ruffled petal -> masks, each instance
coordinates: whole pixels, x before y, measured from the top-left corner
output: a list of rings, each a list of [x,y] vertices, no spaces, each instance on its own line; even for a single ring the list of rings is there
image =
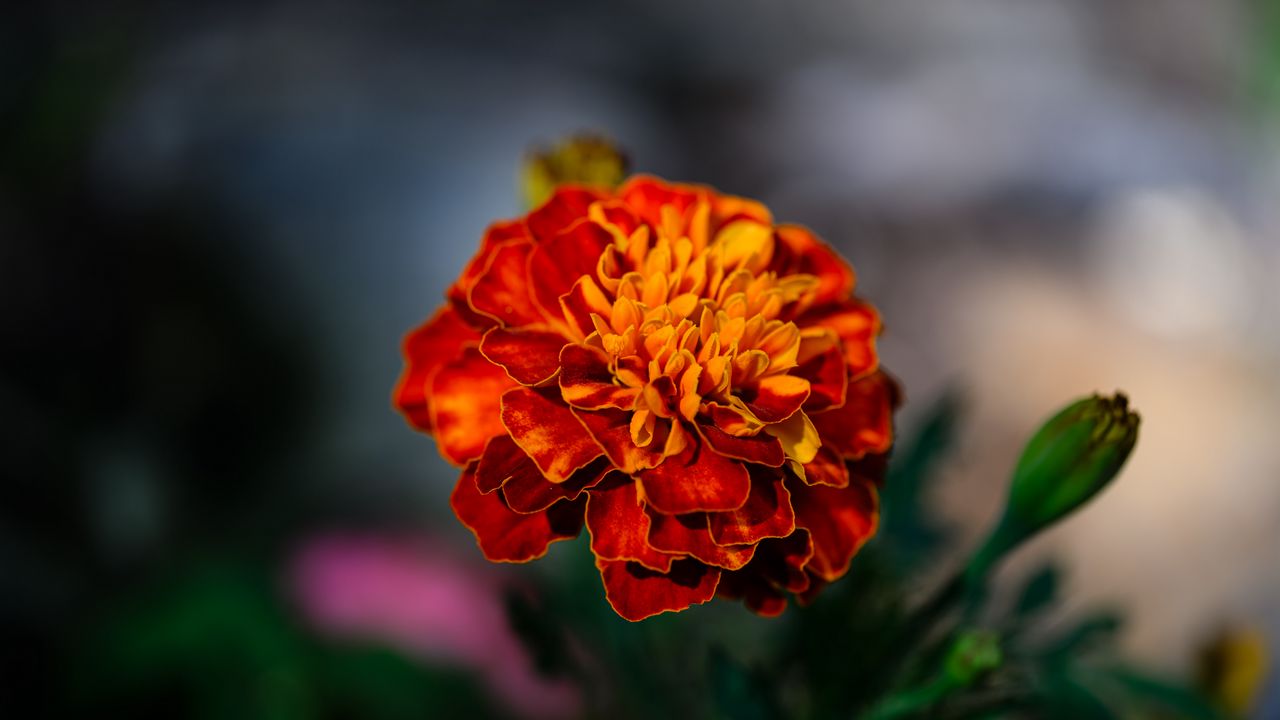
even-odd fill
[[[842,488],[848,485],[850,476],[845,460],[836,453],[831,447],[824,445],[812,461],[803,465],[804,474],[803,479],[805,483],[812,485],[825,485],[838,488]]]
[[[421,430],[431,432],[433,428],[431,418],[429,385],[432,375],[445,363],[457,357],[466,346],[476,343],[479,339],[479,333],[467,325],[459,314],[449,306],[441,308],[426,322],[408,334],[402,344],[405,367],[393,395],[393,402],[410,424]]]
[[[522,385],[533,386],[545,383],[553,378],[559,370],[559,355],[566,342],[565,338],[557,333],[539,330],[493,328],[484,335],[480,345],[481,352],[492,362],[503,367],[512,378]]]
[[[606,229],[589,220],[581,220],[536,246],[529,257],[529,276],[533,297],[547,316],[559,318],[562,314],[560,297],[570,291],[578,280],[595,272],[598,259],[604,248],[613,243],[613,237]]]
[[[562,348],[559,360],[562,369],[559,381],[562,398],[571,406],[586,410],[609,408],[628,410],[632,408],[640,391],[635,388],[622,387],[614,383],[608,364],[608,359],[604,352],[594,347],[572,344]]]
[[[703,442],[692,442],[679,454],[669,458],[656,467],[639,472],[638,477],[647,501],[658,511],[669,514],[680,514],[703,511],[721,511],[737,509],[745,503],[750,491],[750,479],[747,471],[741,462],[721,456]]]
[[[749,610],[762,617],[777,617],[785,610],[787,603],[785,594],[771,585],[757,574],[746,570],[739,572],[724,572],[716,592],[718,597],[733,600],[741,599]]]
[[[839,340],[833,331],[826,327],[816,331],[807,331],[802,337],[797,357],[797,366],[792,372],[810,382],[810,393],[803,406],[804,410],[812,415],[845,404],[849,374]]]
[[[485,447],[477,465],[475,473],[477,486],[480,492],[487,494],[499,488],[510,478],[527,465],[536,468],[523,450],[508,436],[504,434],[490,439]]]
[[[612,311],[612,303],[598,284],[591,276],[583,276],[574,283],[568,292],[559,298],[560,308],[565,320],[567,329],[578,340],[584,339],[594,331],[592,316],[609,317]]]
[[[845,405],[816,415],[811,418],[825,447],[829,447],[847,459],[857,459],[868,453],[886,453],[893,443],[892,413],[896,403],[896,385],[883,372],[878,372],[849,385]]]
[[[765,434],[750,436],[733,436],[712,425],[697,423],[697,429],[704,442],[720,455],[748,462],[774,467],[781,466],[786,459],[780,442],[772,436]]]
[[[580,533],[583,522],[583,503],[560,502],[544,513],[526,514],[516,513],[507,506],[500,493],[481,494],[477,488],[473,470],[467,470],[462,475],[451,497],[451,506],[461,522],[473,532],[480,548],[487,559],[497,562],[524,562],[544,556],[550,543],[575,537]]]
[[[453,463],[461,465],[480,457],[490,438],[507,433],[500,419],[500,398],[505,391],[515,384],[502,368],[487,361],[476,347],[466,347],[459,357],[441,366],[433,375],[431,381],[431,412],[434,431],[441,453]]]
[[[489,327],[495,323],[493,318],[478,313],[470,306],[468,299],[470,291],[489,264],[496,248],[501,244],[511,241],[531,239],[523,218],[515,221],[495,223],[486,230],[479,249],[466,266],[457,281],[448,289],[447,296],[449,302],[460,315],[470,324],[479,328]]]
[[[755,544],[766,538],[779,538],[791,535],[795,529],[795,515],[790,502],[790,494],[784,486],[781,471],[754,466],[751,470],[751,491],[746,502],[738,509],[726,512],[708,513],[709,527],[712,539],[719,545]]]
[[[503,394],[501,400],[501,422],[514,440],[536,464],[546,478],[553,482],[562,482],[574,472],[601,455],[601,450],[574,417],[572,411],[557,399],[528,388],[518,387]]]
[[[610,468],[607,459],[601,457],[576,471],[567,480],[558,483],[547,480],[530,459],[502,485],[501,492],[509,507],[517,513],[537,513],[548,509],[561,500],[576,500],[585,490],[598,484]]]
[[[707,513],[694,513],[682,515],[667,515],[648,507],[647,511],[650,521],[648,537],[649,545],[664,552],[687,554],[704,563],[728,570],[736,570],[746,565],[752,558],[756,547],[749,545],[722,546],[716,543],[711,536]]]
[[[811,385],[807,379],[793,375],[773,375],[761,379],[743,398],[756,417],[767,423],[778,423],[786,420],[797,412],[809,397]]]
[[[809,531],[815,552],[805,569],[828,581],[837,579],[846,572],[854,556],[864,543],[874,535],[879,519],[877,494],[873,485],[856,478],[845,488],[834,488],[823,485],[809,485],[799,482],[788,482],[796,517],[796,525]]]
[[[693,605],[707,602],[714,596],[721,572],[719,568],[709,567],[694,560],[687,559],[674,562],[669,573],[661,573],[648,569],[637,563],[622,561],[597,560],[609,603],[620,616],[630,621],[638,621],[664,612],[681,611]]]
[[[812,312],[797,322],[804,327],[816,325],[832,329],[840,339],[851,381],[856,380],[874,371],[878,366],[878,357],[876,349],[876,338],[880,332],[881,324],[878,312],[871,306],[855,299],[845,301],[834,307]]]
[[[652,442],[644,447],[637,446],[633,440],[630,429],[631,413],[608,408],[592,411],[574,409],[573,413],[598,445],[618,469],[627,474],[634,474],[646,468],[651,468],[663,462],[665,457],[664,450],[669,430],[665,423],[657,423]]]
[[[575,185],[561,185],[543,205],[530,212],[526,221],[530,233],[537,242],[548,242],[558,234],[583,218],[587,217],[591,204],[606,197],[604,193],[591,187]]]
[[[528,258],[535,245],[529,240],[515,240],[501,243],[495,247],[487,266],[470,289],[468,299],[470,307],[478,313],[492,318],[505,326],[521,326],[543,323],[549,321],[535,305],[529,292],[528,269]]]
[[[775,250],[774,269],[784,274],[804,273],[818,277],[819,283],[814,299],[814,305],[822,305],[847,298],[854,291],[855,279],[853,268],[833,250],[805,227],[794,225],[780,225],[774,228],[779,247]]]
[[[637,493],[637,486],[631,478],[621,473],[612,472],[607,479],[590,491],[586,511],[586,523],[591,539],[590,549],[599,558],[605,560],[623,560],[636,562],[649,569],[664,572],[670,571],[672,562],[678,555],[658,551],[648,543],[650,520]]]

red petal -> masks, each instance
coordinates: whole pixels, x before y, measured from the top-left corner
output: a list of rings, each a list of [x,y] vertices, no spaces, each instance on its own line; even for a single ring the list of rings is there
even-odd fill
[[[631,621],[637,621],[665,612],[684,610],[693,605],[708,602],[714,595],[722,572],[717,568],[708,567],[694,560],[687,559],[674,562],[670,573],[658,573],[635,563],[620,561],[596,560],[600,570],[608,601],[620,616]]]
[[[473,532],[486,559],[498,562],[525,562],[543,556],[552,542],[576,537],[580,532],[583,520],[583,503],[561,502],[542,514],[518,514],[507,506],[500,493],[481,494],[477,488],[473,472],[469,470],[463,473],[451,497],[451,506],[461,522]]]
[[[646,468],[650,468],[663,462],[664,457],[663,450],[670,427],[665,423],[657,423],[653,439],[646,447],[636,446],[630,432],[631,413],[607,408],[593,411],[574,409],[574,414],[617,468],[626,474],[634,474]]]
[[[849,373],[840,344],[833,331],[827,330],[823,336],[802,339],[798,357],[798,366],[791,372],[810,381],[811,391],[802,408],[810,415],[843,405],[846,400]]]
[[[542,512],[561,500],[576,500],[585,489],[595,486],[611,468],[606,458],[601,457],[574,473],[564,482],[554,483],[546,479],[530,459],[502,486],[502,495],[511,509],[519,513],[531,513]]]
[[[608,357],[599,349],[582,345],[572,344],[564,347],[560,354],[561,372],[559,382],[563,399],[573,407],[589,410],[595,410],[604,408],[631,409],[640,390],[620,386],[613,383],[613,376],[608,367]]]
[[[787,604],[785,595],[748,569],[740,572],[724,573],[717,589],[717,596],[729,599],[743,599],[747,608],[761,617],[776,617],[782,614]]]
[[[446,306],[441,308],[425,323],[409,333],[404,339],[402,349],[406,365],[393,395],[395,405],[411,424],[418,429],[431,432],[432,428],[428,388],[431,377],[444,363],[458,356],[464,347],[478,341],[478,333],[467,325],[454,309]]]
[[[681,514],[702,511],[721,511],[737,509],[745,503],[750,491],[750,478],[742,462],[721,456],[705,443],[690,443],[684,451],[654,468],[642,471],[638,474],[646,499],[655,509],[668,514]]]
[[[699,423],[697,428],[702,438],[717,453],[727,457],[774,467],[781,466],[786,458],[779,440],[770,435],[764,434],[753,436],[734,436],[724,432],[715,426]]]
[[[710,532],[713,539],[719,545],[755,544],[766,538],[779,538],[791,535],[795,529],[795,517],[790,501],[790,494],[783,485],[782,474],[777,471],[753,466],[751,473],[751,493],[742,507],[732,511],[708,514]]]
[[[773,268],[781,274],[803,273],[813,275],[819,279],[819,284],[814,300],[816,306],[848,298],[854,289],[855,279],[852,267],[832,249],[806,228],[794,225],[779,225],[774,229],[779,246],[775,250]]]
[[[505,393],[501,399],[501,422],[510,433],[512,438],[533,460],[546,478],[553,482],[560,482],[601,454],[600,449],[574,417],[572,411],[557,399],[527,388],[517,387]]]
[[[649,545],[661,551],[690,555],[704,563],[729,570],[736,570],[746,565],[751,559],[756,549],[752,545],[721,546],[714,542],[708,526],[708,517],[706,513],[695,513],[683,515],[669,515],[657,512],[651,507],[646,510],[650,520],[648,539]]]
[[[878,313],[873,307],[855,299],[846,301],[834,308],[810,314],[796,322],[803,327],[818,325],[834,330],[840,339],[851,380],[856,380],[875,370],[879,364],[875,343],[881,325]]]
[[[514,383],[502,368],[489,362],[475,347],[467,347],[458,358],[443,365],[432,377],[431,413],[436,437],[441,453],[449,460],[460,465],[480,457],[489,439],[506,433],[500,418],[500,397]]]
[[[493,328],[485,334],[479,349],[490,361],[503,367],[512,378],[521,384],[531,386],[541,384],[551,379],[559,369],[559,355],[566,342],[565,338],[557,333],[537,330],[511,330],[500,328]]]
[[[618,190],[618,196],[637,214],[648,223],[655,226],[661,225],[662,207],[671,206],[678,216],[683,216],[686,212],[697,200],[700,194],[705,195],[706,191],[691,186],[668,183],[651,176],[638,175],[631,178]]]
[[[846,487],[849,482],[849,473],[845,460],[827,445],[823,445],[819,450],[813,461],[804,465],[804,482],[810,485],[825,485],[838,488]]]
[[[585,276],[578,279],[566,294],[559,299],[560,309],[569,328],[579,340],[584,339],[594,331],[594,325],[590,315],[595,314],[605,318],[611,317],[612,304],[592,276]]]
[[[892,412],[896,402],[896,386],[884,373],[878,372],[849,385],[845,403],[842,407],[812,416],[812,420],[822,440],[823,446],[828,447],[847,459],[857,459],[868,453],[882,453],[888,451],[893,441]]]
[[[532,466],[532,462],[524,451],[507,435],[503,434],[490,439],[483,451],[476,469],[477,486],[481,492],[487,494],[497,489],[526,465]]]
[[[499,244],[491,256],[488,264],[469,292],[468,299],[470,306],[477,312],[492,318],[507,326],[521,326],[546,322],[547,319],[535,305],[529,293],[528,258],[534,246],[530,240],[514,240]]]
[[[599,558],[605,560],[625,560],[637,562],[650,569],[665,572],[669,571],[675,555],[657,551],[648,542],[650,520],[637,493],[637,488],[633,479],[621,473],[614,472],[603,482],[588,493],[586,523],[591,539],[591,550]]]
[[[752,564],[747,570],[757,574],[773,586],[792,593],[803,592],[810,586],[811,576],[804,570],[814,553],[810,534],[804,528],[798,530],[787,538],[766,540],[758,545],[757,552]]]
[[[798,482],[789,483],[797,526],[808,530],[812,538],[814,553],[805,569],[828,581],[837,579],[846,572],[854,556],[864,543],[874,535],[878,522],[878,499],[874,488],[870,483],[858,480],[851,482],[847,488],[834,488],[823,485],[808,485]]]
[[[559,187],[543,205],[529,213],[526,222],[530,232],[537,242],[547,242],[561,232],[580,219],[587,217],[590,204],[607,197],[599,191],[588,187],[572,185],[564,185]]]
[[[487,327],[493,324],[493,319],[475,312],[468,303],[468,295],[480,276],[488,266],[496,247],[503,242],[514,240],[529,240],[530,238],[524,218],[514,221],[493,224],[486,230],[479,249],[464,269],[459,278],[449,290],[447,296],[456,311],[475,327]]]
[[[748,392],[743,395],[743,399],[758,418],[767,423],[779,423],[789,418],[797,412],[809,397],[810,391],[809,382],[804,378],[792,375],[774,375],[763,378]]]
[[[529,274],[533,297],[547,315],[558,318],[562,313],[560,297],[570,291],[579,279],[595,274],[598,260],[605,247],[613,243],[613,237],[608,231],[596,223],[584,219],[535,247],[529,258]]]

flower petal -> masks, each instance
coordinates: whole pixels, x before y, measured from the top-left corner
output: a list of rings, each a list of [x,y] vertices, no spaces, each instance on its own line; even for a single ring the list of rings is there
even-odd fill
[[[490,329],[484,336],[480,345],[481,352],[492,362],[503,367],[512,378],[522,385],[533,386],[542,384],[554,377],[560,368],[559,355],[566,342],[565,338],[557,333],[539,330],[497,328]]]
[[[559,361],[562,367],[559,383],[563,400],[573,407],[588,410],[596,410],[604,408],[631,409],[640,391],[635,388],[622,387],[613,382],[613,375],[609,370],[607,354],[596,348],[572,343],[562,349]]]
[[[479,334],[465,323],[460,315],[449,306],[441,308],[426,322],[408,334],[403,341],[404,371],[393,394],[393,402],[410,424],[421,430],[431,432],[433,427],[431,419],[429,385],[432,375],[445,363],[459,355],[464,347],[478,341]]]
[[[514,240],[501,243],[496,246],[486,267],[468,293],[469,306],[478,313],[490,317],[506,326],[520,326],[546,322],[547,319],[535,305],[529,292],[528,258],[534,246],[529,240]]]
[[[809,485],[799,482],[788,482],[796,517],[796,525],[809,531],[813,543],[814,553],[805,569],[830,582],[845,574],[854,556],[864,543],[873,536],[878,524],[878,499],[874,487],[866,481],[851,481],[847,488],[834,488],[823,485]]]
[[[834,332],[827,327],[815,332],[808,332],[802,336],[796,368],[791,372],[810,381],[811,393],[802,408],[812,414],[843,405],[846,400],[849,373],[839,341]]]
[[[451,506],[462,523],[472,531],[485,557],[494,562],[525,562],[543,556],[552,542],[576,537],[580,533],[583,521],[583,503],[560,502],[544,513],[530,514],[516,513],[507,506],[500,493],[481,494],[476,486],[473,470],[468,469],[462,475],[451,497]]]
[[[637,621],[665,612],[684,610],[693,605],[707,602],[713,597],[720,579],[721,571],[690,559],[675,561],[669,573],[658,573],[634,562],[597,560],[609,603],[620,616],[630,621]]]
[[[783,485],[782,472],[753,465],[751,469],[751,492],[743,506],[733,511],[708,513],[709,527],[712,539],[719,545],[755,544],[766,538],[779,538],[791,535],[795,529],[795,515],[790,502],[790,494]]]
[[[721,511],[737,509],[745,503],[750,491],[750,479],[747,471],[741,462],[721,456],[705,443],[692,442],[679,454],[669,458],[656,467],[639,472],[638,477],[646,499],[656,510],[669,514],[681,514],[702,511]]]
[[[868,453],[886,453],[893,443],[892,413],[897,399],[896,384],[882,372],[877,372],[849,385],[845,404],[838,408],[814,415],[812,419],[825,447],[829,447],[846,459],[857,459]]]
[[[446,294],[450,305],[472,326],[480,328],[488,327],[494,324],[493,318],[478,313],[469,305],[468,298],[471,289],[489,264],[496,247],[502,243],[514,240],[531,240],[525,221],[521,219],[512,221],[495,223],[486,229],[479,249],[465,267],[457,281],[450,287]]]
[[[653,440],[645,447],[638,447],[632,439],[630,428],[631,413],[608,408],[592,411],[576,409],[572,411],[581,424],[618,469],[627,474],[634,474],[646,468],[651,468],[664,461],[667,436],[669,432],[667,423],[657,423]]]
[[[728,599],[742,599],[747,608],[754,613],[763,617],[776,617],[782,614],[787,605],[786,596],[767,582],[757,574],[746,570],[738,572],[723,572],[721,581],[717,589],[717,596]]]
[[[794,375],[772,375],[761,379],[743,398],[756,417],[767,423],[778,423],[786,420],[794,415],[806,401],[810,393],[810,385],[808,380]]]
[[[649,545],[664,552],[687,554],[706,564],[729,570],[736,570],[746,565],[752,558],[756,547],[749,545],[721,546],[713,540],[708,525],[708,515],[704,513],[694,513],[682,515],[670,515],[657,512],[650,506],[646,511],[650,520],[648,539]]]
[[[499,416],[501,394],[515,384],[503,369],[485,359],[477,347],[466,347],[459,357],[441,366],[431,378],[431,411],[434,434],[441,452],[449,461],[460,465],[480,457],[489,439],[506,433]]]
[[[633,479],[621,473],[613,472],[604,481],[589,492],[586,513],[586,523],[591,539],[590,549],[599,558],[605,560],[625,560],[639,563],[649,569],[664,572],[670,571],[672,562],[678,555],[660,552],[648,543],[650,519],[637,492],[637,487]]]
[[[814,548],[810,533],[802,528],[786,538],[767,540],[759,543],[754,561],[747,570],[757,574],[773,586],[794,593],[802,592],[808,589],[811,583],[811,576],[805,569],[813,556]]]
[[[501,400],[501,422],[510,433],[512,438],[533,460],[546,478],[553,482],[562,482],[574,472],[601,455],[600,449],[574,417],[572,411],[557,399],[528,388],[516,387],[503,394]]]
[[[613,242],[613,237],[607,230],[594,222],[581,220],[535,247],[529,257],[529,276],[533,298],[548,316],[558,318],[563,315],[559,298],[570,291],[578,280],[595,273],[598,260],[603,250]]]
[[[561,185],[543,205],[530,212],[526,220],[530,233],[537,242],[547,242],[561,232],[588,215],[591,204],[606,197],[603,193],[590,187],[575,185]]]
[[[522,469],[526,464],[535,468],[525,452],[508,435],[504,434],[492,437],[486,445],[480,458],[475,471],[477,486],[480,492],[487,494],[499,488],[510,478]]]
[[[815,305],[821,305],[847,298],[853,291],[856,282],[853,268],[833,250],[805,227],[794,225],[780,225],[775,228],[775,235],[778,241],[773,268],[784,274],[809,274],[818,278],[819,283],[814,300]]]
[[[797,323],[803,326],[818,325],[832,329],[840,339],[851,381],[858,379],[874,371],[878,366],[878,357],[876,349],[876,338],[880,331],[881,323],[877,311],[871,306],[855,299],[850,299],[833,308],[809,313]]]
[[[844,459],[828,446],[824,445],[818,449],[818,454],[814,456],[813,461],[804,464],[804,482],[809,485],[827,485],[838,488],[849,487],[849,468],[845,463]]]
[[[547,480],[530,459],[502,485],[502,495],[511,509],[522,514],[542,512],[561,500],[576,500],[583,491],[598,484],[610,468],[607,458],[601,457],[573,473],[566,481],[558,483]]]
[[[752,463],[762,464],[773,467],[781,466],[786,458],[781,443],[775,438],[766,434],[751,436],[735,436],[724,432],[713,425],[698,423],[697,429],[703,440],[718,454]]]

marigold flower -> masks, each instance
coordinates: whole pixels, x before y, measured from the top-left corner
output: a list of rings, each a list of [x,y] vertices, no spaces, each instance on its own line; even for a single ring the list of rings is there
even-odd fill
[[[524,562],[544,555],[550,543],[578,536],[585,523],[610,605],[628,621],[686,608],[717,595],[741,599],[762,616],[782,613],[789,593],[805,601],[846,572],[855,553],[875,532],[878,519],[877,487],[891,443],[897,385],[879,368],[875,345],[881,322],[874,308],[854,297],[854,271],[830,248],[802,226],[777,225],[761,203],[638,175],[614,191],[562,185],[545,204],[519,219],[490,226],[479,250],[447,293],[448,303],[404,340],[405,367],[394,401],[414,427],[434,436],[444,457],[463,468],[451,505],[491,561]]]

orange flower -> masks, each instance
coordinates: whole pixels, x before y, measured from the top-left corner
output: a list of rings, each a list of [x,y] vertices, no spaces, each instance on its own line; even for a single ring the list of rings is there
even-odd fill
[[[448,296],[448,303],[405,339],[406,368],[394,398],[411,425],[434,436],[444,457],[463,468],[451,505],[490,561],[525,562],[544,555],[550,543],[577,536],[586,524],[609,602],[623,618],[637,620],[722,596],[740,598],[759,615],[778,615],[792,593],[803,602],[846,572],[855,553],[875,532],[878,516],[877,486],[891,442],[897,387],[878,367],[875,342],[880,325],[875,309],[853,297],[854,272],[838,255],[803,227],[774,224],[768,209],[753,201],[640,175],[614,192],[566,185],[524,218],[492,226]]]

